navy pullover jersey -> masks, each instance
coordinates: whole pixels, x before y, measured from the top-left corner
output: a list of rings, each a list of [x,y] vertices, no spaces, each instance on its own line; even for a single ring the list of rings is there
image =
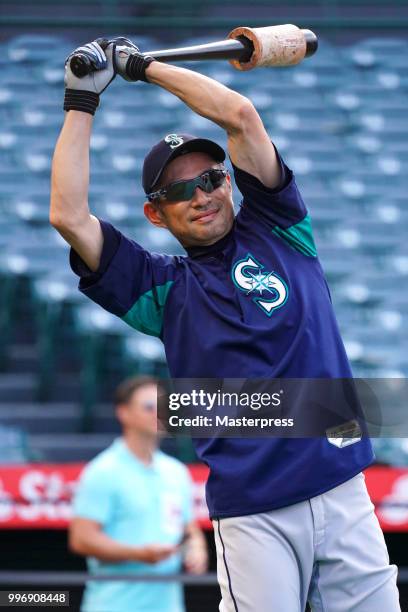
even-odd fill
[[[170,373],[173,378],[347,378],[352,376],[333,310],[330,295],[314,244],[309,217],[292,172],[280,158],[284,179],[280,189],[268,189],[256,177],[234,167],[235,181],[243,197],[232,231],[212,246],[189,248],[187,257],[152,254],[102,220],[104,246],[99,270],[92,274],[75,252],[71,250],[71,267],[81,278],[78,288],[90,298],[137,330],[159,337],[164,343]],[[193,439],[198,456],[211,468],[206,493],[211,517],[228,517],[263,512],[293,504],[320,494],[350,479],[373,461],[372,446],[367,438],[343,448],[336,447],[323,438],[296,439],[280,438],[221,438]]]

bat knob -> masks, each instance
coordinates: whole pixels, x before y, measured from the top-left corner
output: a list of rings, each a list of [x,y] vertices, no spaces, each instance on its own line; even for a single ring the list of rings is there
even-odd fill
[[[318,39],[316,35],[311,30],[307,29],[302,29],[306,43],[306,50],[305,57],[309,57],[313,55],[317,51],[318,47]]]
[[[77,53],[71,57],[70,62],[70,68],[72,72],[76,77],[81,78],[91,73],[93,69],[90,59],[86,56],[80,53]]]

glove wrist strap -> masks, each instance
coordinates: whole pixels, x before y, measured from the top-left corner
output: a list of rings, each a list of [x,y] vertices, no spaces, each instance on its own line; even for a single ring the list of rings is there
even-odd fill
[[[129,57],[126,66],[126,73],[129,78],[133,81],[142,80],[148,82],[145,72],[147,67],[149,66],[151,62],[155,61],[153,57],[148,56],[144,56],[138,53],[135,53]]]
[[[66,88],[65,92],[64,105],[64,111],[75,110],[85,112],[94,115],[99,103],[99,94],[89,91],[75,90]]]

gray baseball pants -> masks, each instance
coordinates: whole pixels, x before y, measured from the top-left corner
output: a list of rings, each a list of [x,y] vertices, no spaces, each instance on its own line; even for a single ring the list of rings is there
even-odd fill
[[[267,513],[213,520],[217,553],[217,573],[222,595],[220,612],[304,612],[307,600],[314,612],[401,612],[396,584],[397,566],[390,565],[385,541],[365,485],[364,475],[361,473],[346,482],[325,493],[299,503]]]

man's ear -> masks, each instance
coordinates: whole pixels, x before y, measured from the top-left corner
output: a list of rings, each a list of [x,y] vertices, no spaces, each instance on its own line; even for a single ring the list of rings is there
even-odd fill
[[[153,203],[147,200],[144,204],[144,213],[146,217],[154,226],[159,227],[167,228],[167,224],[164,222],[163,217],[159,208]]]
[[[127,409],[126,405],[122,404],[118,404],[115,408],[115,414],[117,419],[123,428],[126,424]]]
[[[228,185],[230,191],[232,191],[232,186],[231,177],[229,173],[229,171],[226,176],[226,181]]]

